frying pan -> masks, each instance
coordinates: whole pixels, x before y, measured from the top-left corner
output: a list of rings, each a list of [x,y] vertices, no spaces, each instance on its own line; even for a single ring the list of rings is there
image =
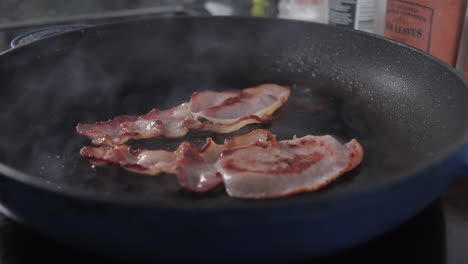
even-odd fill
[[[0,162],[0,203],[5,214],[55,239],[107,255],[146,260],[174,257],[183,258],[206,257],[224,259],[296,260],[332,253],[371,239],[404,221],[435,199],[453,178],[464,174],[468,124],[465,120],[468,109],[468,90],[462,78],[444,63],[415,49],[377,36],[331,26],[298,21],[233,17],[165,18],[121,23],[85,28],[42,39],[0,54]],[[131,173],[116,167],[95,167],[79,156],[79,149],[91,142],[75,132],[75,124],[106,120],[120,114],[144,114],[154,107],[164,109],[186,101],[195,90],[210,90],[240,89],[262,83],[275,83],[292,86],[291,98],[275,115],[272,124],[249,126],[228,135],[191,132],[183,139],[159,138],[129,142],[135,147],[172,150],[184,139],[201,145],[209,135],[217,142],[261,127],[271,129],[280,140],[296,136],[331,134],[344,142],[356,137],[364,146],[365,156],[360,166],[323,190],[278,199],[246,200],[229,198],[221,188],[205,194],[194,194],[181,189],[172,175],[150,177]]]

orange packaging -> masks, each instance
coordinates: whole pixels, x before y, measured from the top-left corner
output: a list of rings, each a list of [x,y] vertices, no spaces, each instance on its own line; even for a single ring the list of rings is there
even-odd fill
[[[465,78],[468,78],[468,55],[465,60],[464,69],[464,74]]]
[[[387,5],[385,31],[385,36],[412,46],[427,52],[435,56],[453,66],[456,64],[457,55],[467,2],[467,0],[410,0],[406,1],[400,0],[388,0]]]

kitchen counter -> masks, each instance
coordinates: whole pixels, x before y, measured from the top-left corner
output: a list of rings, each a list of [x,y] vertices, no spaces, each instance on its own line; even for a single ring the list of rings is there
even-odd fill
[[[468,263],[468,251],[466,247],[468,243],[468,180],[458,179],[449,186],[439,199],[433,202],[426,208],[408,221],[391,231],[359,246],[334,255],[318,258],[305,259],[298,263],[353,263],[354,261],[362,263],[423,263],[428,264],[432,263],[443,264]],[[0,262],[6,264],[13,263],[17,264],[38,262],[57,263],[63,264],[99,262],[100,263],[115,263],[115,260],[97,256],[92,253],[66,246],[51,240],[3,217],[0,217]]]

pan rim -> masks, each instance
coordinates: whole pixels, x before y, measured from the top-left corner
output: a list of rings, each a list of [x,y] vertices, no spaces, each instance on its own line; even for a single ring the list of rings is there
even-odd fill
[[[197,212],[217,210],[255,209],[288,206],[299,204],[317,204],[365,196],[370,193],[389,188],[396,188],[404,185],[422,172],[430,168],[435,164],[444,160],[451,154],[455,153],[468,142],[468,125],[460,137],[445,148],[435,157],[426,159],[417,166],[408,169],[395,175],[392,179],[374,184],[358,190],[349,190],[339,193],[325,194],[311,198],[304,197],[300,199],[296,199],[292,196],[284,198],[267,199],[259,201],[252,201],[233,198],[228,199],[247,201],[248,207],[244,203],[234,204],[227,207],[217,206],[192,206],[170,201],[165,199],[161,200],[145,199],[141,196],[125,195],[106,195],[93,191],[81,190],[72,186],[65,185],[58,188],[47,183],[41,178],[23,172],[0,162],[0,176],[38,189],[47,192],[70,197],[76,199],[92,201],[111,205],[189,210],[196,210]],[[219,16],[215,17],[187,17],[165,18],[155,18],[126,22],[120,22],[100,25],[93,27],[75,30],[47,37],[0,53],[0,56],[16,52],[52,38],[58,38],[64,35],[79,33],[83,34],[91,30],[111,28],[124,24],[139,23],[157,20],[198,20],[202,19],[213,20],[240,20],[263,21],[262,23],[270,23],[311,24],[316,26],[332,28],[343,31],[351,31],[356,34],[385,41],[417,53],[443,68],[450,74],[452,74],[468,88],[468,81],[457,71],[446,63],[429,54],[408,45],[375,34],[330,25],[298,20],[257,17],[244,17]]]

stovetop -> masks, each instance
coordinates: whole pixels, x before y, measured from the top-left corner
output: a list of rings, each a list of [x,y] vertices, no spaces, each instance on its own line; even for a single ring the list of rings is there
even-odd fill
[[[428,264],[432,263],[443,264],[468,263],[468,180],[458,179],[453,182],[439,198],[411,219],[392,230],[374,239],[354,248],[333,255],[317,258],[304,259],[301,263],[312,263],[316,264],[329,263],[351,263],[355,262],[364,263],[423,263]],[[6,218],[1,215],[0,220],[0,263],[8,264],[39,263],[45,262],[52,264],[95,263],[120,263],[119,260],[102,257],[95,253],[85,251],[68,246],[52,240]]]

